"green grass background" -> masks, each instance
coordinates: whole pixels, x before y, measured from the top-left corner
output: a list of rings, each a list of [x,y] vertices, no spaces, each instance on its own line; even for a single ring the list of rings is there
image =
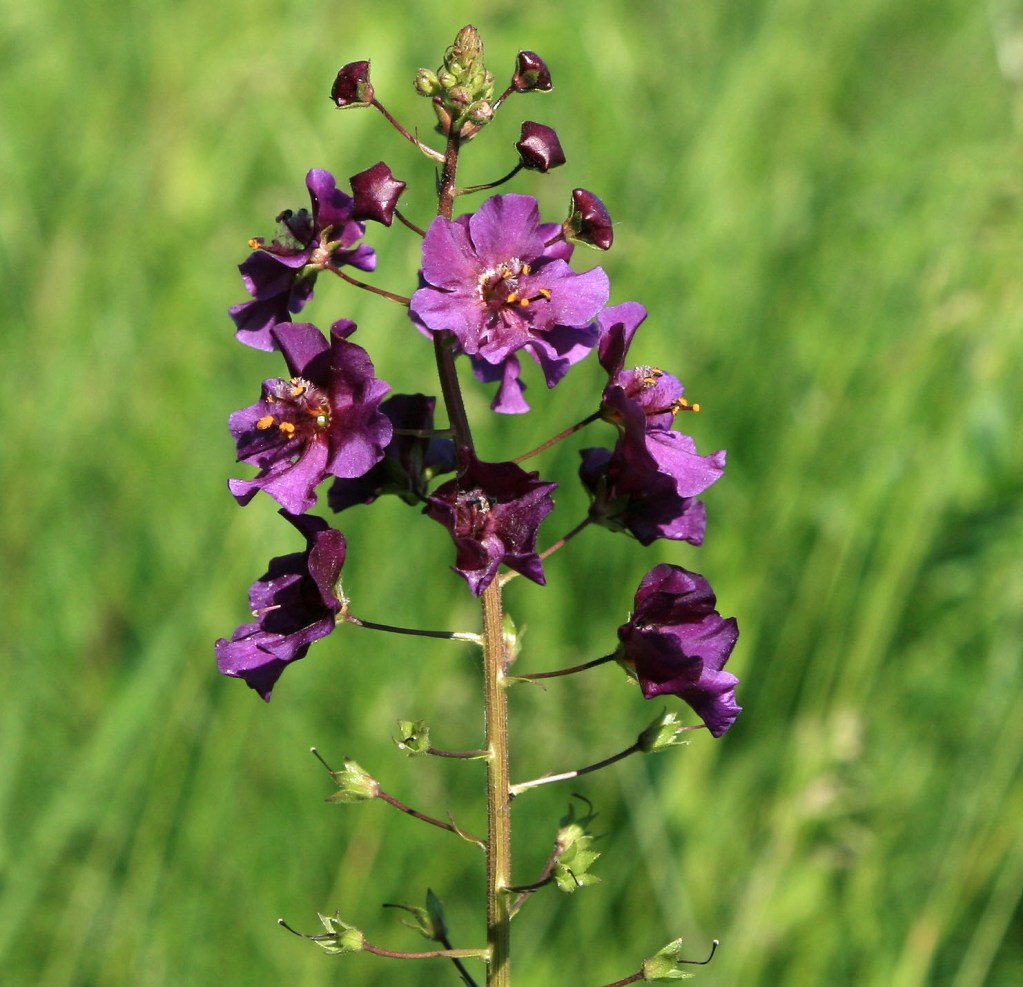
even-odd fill
[[[539,894],[514,923],[516,983],[598,985],[622,977],[679,934],[697,958],[717,936],[723,947],[697,982],[711,985],[1002,986],[1023,982],[1023,718],[1020,714],[1023,350],[1023,5],[952,0],[480,3],[170,2],[9,0],[0,11],[0,234],[4,627],[0,695],[0,979],[15,985],[453,984],[443,964],[328,957],[273,925],[279,915],[307,931],[335,908],[382,946],[422,948],[381,902],[420,901],[427,885],[444,898],[457,945],[481,940],[481,863],[473,849],[378,805],[325,806],[332,784],[306,750],[315,743],[333,763],[353,755],[399,797],[480,828],[480,766],[404,760],[389,741],[397,717],[428,717],[440,747],[474,747],[480,740],[479,675],[469,649],[352,630],[333,637],[283,677],[271,705],[215,671],[211,642],[245,619],[246,589],[272,556],[297,548],[266,497],[240,511],[225,489],[236,469],[225,421],[279,365],[235,343],[225,308],[244,297],[235,266],[281,208],[304,204],[304,171],[327,166],[343,178],[385,157],[410,184],[407,210],[430,219],[432,170],[373,113],[337,113],[326,94],[340,63],[370,56],[379,95],[399,117],[428,131],[428,108],[408,87],[417,66],[434,66],[463,22],[481,27],[499,81],[519,48],[537,49],[552,63],[556,92],[512,100],[464,160],[465,182],[502,175],[523,118],[556,127],[570,163],[548,177],[517,180],[557,220],[574,185],[597,190],[616,217],[616,249],[602,257],[617,301],[638,297],[652,312],[632,355],[678,373],[705,411],[685,419],[703,451],[729,449],[728,473],[710,493],[707,545],[641,547],[595,529],[548,563],[549,587],[511,584],[508,608],[529,629],[519,668],[536,671],[605,654],[646,569],[666,559],[704,571],[743,630],[732,661],[746,710],[731,733],[658,758],[631,759],[576,786],[598,807],[604,883],[573,898]],[[395,503],[342,517],[351,550],[345,581],[359,616],[420,626],[473,628],[476,618],[442,530]],[[655,711],[609,667],[512,696],[516,778],[585,763],[626,745]],[[430,352],[392,304],[325,283],[307,313],[321,324],[353,316],[381,374],[399,390],[432,389]],[[469,385],[482,455],[505,459],[588,412],[602,374],[587,362],[553,393],[531,375],[534,415],[493,422],[484,389]],[[515,803],[516,876],[525,882],[537,872],[571,789],[549,786]],[[405,231],[374,229],[380,284],[401,292],[413,286],[417,241]],[[538,468],[566,484],[545,538],[568,529],[584,507],[571,476],[587,435],[547,454]]]

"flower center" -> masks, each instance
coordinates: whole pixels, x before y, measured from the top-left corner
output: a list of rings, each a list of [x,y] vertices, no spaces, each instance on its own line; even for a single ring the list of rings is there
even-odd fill
[[[540,288],[531,296],[524,296],[521,291],[520,277],[528,276],[531,272],[530,265],[521,261],[517,258],[512,258],[506,262],[485,271],[479,276],[478,287],[480,297],[484,305],[491,310],[498,311],[509,306],[527,307],[532,302],[542,298],[549,301],[551,297],[551,291],[546,288]]]
[[[481,538],[485,535],[488,518],[496,501],[493,497],[488,495],[478,487],[458,495],[456,502],[456,519],[455,530],[461,537]]]
[[[279,379],[268,381],[264,384],[264,403],[275,406],[274,411],[263,416],[255,423],[258,430],[265,431],[274,427],[287,439],[306,438],[329,427],[331,419],[331,408],[326,394],[318,387],[301,377],[295,377],[288,380]]]

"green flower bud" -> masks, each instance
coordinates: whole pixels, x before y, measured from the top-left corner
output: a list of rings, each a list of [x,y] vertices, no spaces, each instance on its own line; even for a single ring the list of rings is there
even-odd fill
[[[419,95],[432,96],[440,91],[440,83],[436,74],[425,68],[420,68],[417,72],[414,82],[414,86]]]

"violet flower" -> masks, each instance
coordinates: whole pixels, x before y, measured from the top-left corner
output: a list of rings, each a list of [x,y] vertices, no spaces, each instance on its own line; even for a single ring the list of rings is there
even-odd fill
[[[551,494],[558,484],[540,481],[538,473],[525,471],[512,462],[487,463],[470,456],[458,476],[442,485],[429,497],[424,513],[445,526],[455,542],[457,553],[453,569],[466,579],[473,594],[479,597],[496,575],[500,565],[504,564],[541,585],[546,583],[541,561],[535,549],[539,525],[555,506]]]
[[[646,699],[671,693],[685,701],[701,718],[713,736],[719,737],[727,731],[741,711],[735,700],[737,677],[723,670],[739,635],[735,618],[722,618],[715,609],[716,599],[711,587],[703,576],[674,565],[662,564],[653,568],[642,580],[636,594],[634,610],[629,620],[618,628],[620,643],[616,658],[638,681]]]
[[[409,504],[422,503],[426,498],[429,481],[435,476],[453,471],[456,467],[454,443],[450,440],[431,436],[436,399],[420,394],[396,394],[382,403],[379,408],[390,420],[394,428],[393,437],[384,451],[384,458],[361,477],[349,479],[335,479],[328,493],[328,504],[336,513],[357,504],[370,504],[382,494],[394,493]]]
[[[267,701],[277,680],[287,665],[305,656],[311,643],[330,634],[336,625],[336,617],[343,606],[336,589],[346,553],[345,537],[320,518],[308,515],[296,516],[281,510],[282,515],[307,539],[304,551],[272,559],[267,572],[251,586],[249,596],[250,606],[256,621],[240,625],[230,639],[218,639],[215,647],[220,673],[243,680]]]
[[[696,545],[702,545],[706,526],[706,510],[703,501],[679,495],[674,477],[653,467],[648,457],[641,457],[639,462],[630,462],[629,449],[620,442],[613,450],[594,448],[581,450],[582,462],[578,475],[592,498],[589,516],[591,520],[613,531],[627,531],[645,546],[660,538],[683,541]]]
[[[439,216],[432,222],[423,243],[422,287],[412,295],[409,312],[415,324],[427,334],[449,330],[456,336],[461,351],[472,357],[477,376],[502,382],[492,407],[499,412],[516,413],[528,410],[519,373],[518,351],[524,351],[541,365],[548,387],[554,387],[572,365],[582,359],[598,340],[594,320],[609,296],[609,280],[601,268],[575,274],[566,261],[571,251],[560,241],[547,247],[558,226],[541,227],[537,201],[530,196],[511,194],[490,197],[476,213],[449,220]]]
[[[278,236],[268,246],[259,239],[252,241],[256,248],[239,267],[247,290],[254,299],[231,307],[228,312],[237,326],[236,339],[255,348],[268,351],[276,349],[271,330],[275,324],[291,321],[292,314],[299,313],[312,295],[317,273],[327,267],[352,266],[364,271],[373,271],[376,265],[376,252],[367,244],[354,245],[365,233],[365,224],[352,219],[353,199],[337,188],[333,174],[321,168],[308,171],[306,182],[311,200],[311,210],[284,211],[276,218],[281,228]]]
[[[646,309],[637,302],[626,302],[606,309],[597,317],[601,335],[598,344],[598,357],[609,378],[601,399],[601,417],[619,428],[621,445],[631,467],[648,474],[653,469],[673,477],[678,498],[692,498],[703,492],[722,475],[727,454],[722,450],[708,456],[698,455],[693,438],[672,429],[677,413],[690,407],[683,397],[684,387],[674,376],[654,367],[646,366],[624,370],[624,362],[636,331],[646,317]]]
[[[313,324],[281,323],[272,330],[274,339],[284,355],[291,377],[265,380],[261,400],[230,415],[229,428],[236,441],[239,460],[259,467],[260,473],[251,480],[230,480],[229,487],[240,504],[247,504],[258,490],[264,490],[292,514],[302,514],[316,502],[315,487],[328,475],[346,478],[363,476],[381,459],[392,434],[391,422],[378,408],[390,385],[374,377],[374,366],[363,348],[346,340],[357,328],[350,320],[340,320],[333,325],[330,344]]]

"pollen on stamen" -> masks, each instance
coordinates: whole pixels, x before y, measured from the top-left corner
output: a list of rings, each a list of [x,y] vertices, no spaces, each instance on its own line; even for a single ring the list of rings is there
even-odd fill
[[[272,415],[265,415],[256,422],[256,428],[260,430],[265,430],[269,428],[273,425],[275,420]]]
[[[265,244],[263,237],[253,237],[248,240],[248,247],[253,250],[261,249]]]
[[[293,436],[296,430],[294,424],[286,421],[281,421],[278,426],[279,430],[286,436],[290,438]]]
[[[676,400],[672,406],[671,413],[674,415],[681,411],[699,412],[701,409],[700,403],[691,403],[683,397]]]

